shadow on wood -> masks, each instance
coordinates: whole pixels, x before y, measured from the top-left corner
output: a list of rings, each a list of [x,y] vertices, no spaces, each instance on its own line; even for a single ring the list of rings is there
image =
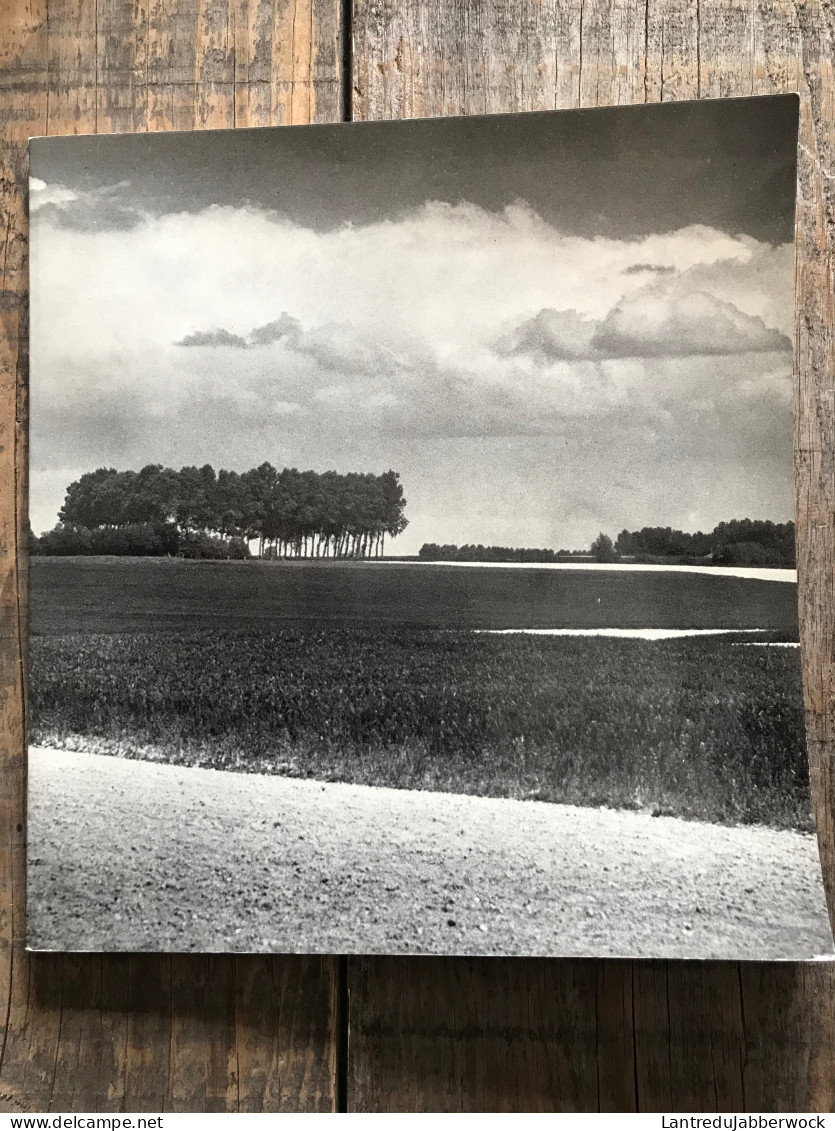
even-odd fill
[[[18,953],[6,1042],[0,1098],[7,1110],[60,1111],[232,1111],[333,1110],[335,1100],[334,1048],[337,1000],[334,959],[288,957],[59,955]]]
[[[349,1110],[493,1111],[828,1111],[835,1100],[835,1019],[830,971],[813,965],[500,959],[351,959]]]

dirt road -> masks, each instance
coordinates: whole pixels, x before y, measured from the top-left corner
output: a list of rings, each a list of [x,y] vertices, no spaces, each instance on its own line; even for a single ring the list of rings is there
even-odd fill
[[[29,942],[34,948],[81,950],[267,951],[672,956],[773,959],[818,957],[833,950],[825,912],[817,853],[813,837],[756,828],[724,828],[638,814],[539,803],[404,791],[192,769],[76,752],[30,750],[29,867]]]

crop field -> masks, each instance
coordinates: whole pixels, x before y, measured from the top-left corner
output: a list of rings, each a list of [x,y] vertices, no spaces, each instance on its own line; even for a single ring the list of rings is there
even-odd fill
[[[784,583],[671,571],[655,573],[561,571],[364,563],[207,562],[145,558],[40,558],[30,562],[31,628],[35,634],[82,632],[177,632],[194,628],[260,629],[286,622],[329,623],[365,627],[390,625],[427,628],[601,627],[766,628],[790,634],[785,638],[797,640],[796,586]]]
[[[43,745],[60,745],[84,735],[83,748],[204,766],[370,784],[634,808],[723,822],[760,822],[783,827],[810,827],[797,656],[794,650],[738,647],[711,639],[657,642],[474,635],[464,632],[320,629],[299,628],[257,633],[176,634],[161,644],[153,633],[33,639],[31,653],[32,740]]]
[[[658,641],[472,634],[460,622],[497,627],[527,623],[572,626],[619,625],[769,628],[771,639],[791,639],[796,632],[793,585],[691,575],[665,574],[563,574],[394,567],[324,567],[210,564],[183,569],[183,562],[103,563],[64,561],[33,562],[30,691],[31,741],[194,765],[370,784],[637,809],[723,823],[760,823],[782,828],[812,829],[798,656],[795,649],[743,647],[731,636]]]

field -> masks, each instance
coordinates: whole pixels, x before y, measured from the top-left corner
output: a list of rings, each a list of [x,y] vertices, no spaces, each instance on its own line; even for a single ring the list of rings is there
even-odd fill
[[[596,572],[363,563],[193,562],[173,559],[77,558],[33,558],[31,562],[31,627],[34,634],[137,632],[174,632],[195,628],[260,629],[278,622],[431,628],[597,627],[774,628],[797,640],[796,587],[790,584],[673,571],[656,573]]]
[[[184,764],[357,783],[627,808],[725,823],[760,823],[782,828],[812,828],[797,651],[792,649],[740,647],[733,636],[662,641],[474,635],[468,627],[641,626],[765,628],[773,640],[795,637],[794,585],[691,574],[621,574],[370,566],[334,566],[45,559],[32,561],[30,672],[31,741]]]

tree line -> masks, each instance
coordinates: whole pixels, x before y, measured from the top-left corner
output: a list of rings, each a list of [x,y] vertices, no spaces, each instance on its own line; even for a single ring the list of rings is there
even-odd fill
[[[637,531],[622,530],[613,544],[616,556],[642,558],[709,559],[713,564],[785,567],[794,567],[796,558],[794,522],[776,523],[748,518],[718,523],[710,533],[689,533],[668,527],[645,527]]]
[[[513,563],[547,564],[574,557],[589,557],[588,551],[575,551],[538,548],[519,548],[477,544],[466,544],[459,546],[455,544],[424,543],[421,547],[418,555],[421,560],[436,561],[492,562]]]
[[[248,557],[254,540],[260,557],[305,558],[369,558],[383,555],[386,536],[395,537],[407,527],[403,492],[398,473],[392,470],[381,474],[302,471],[294,468],[277,469],[267,462],[242,473],[211,467],[184,467],[178,470],[150,464],[137,472],[102,468],[85,474],[68,486],[56,529],[32,539],[31,552],[49,554],[82,553],[180,554],[192,557]]]
[[[657,562],[746,566],[795,567],[795,529],[793,521],[782,524],[748,518],[719,523],[710,533],[690,533],[668,527],[645,527],[636,531],[622,530],[615,540],[602,531],[587,550],[562,550],[426,543],[420,549],[419,558],[426,561],[517,562],[540,564],[587,558],[603,564],[620,561]]]

